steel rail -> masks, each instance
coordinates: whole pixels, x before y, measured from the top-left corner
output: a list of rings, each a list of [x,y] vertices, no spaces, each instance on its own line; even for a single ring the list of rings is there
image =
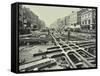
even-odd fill
[[[89,62],[83,57],[78,53],[77,54],[76,50],[74,50],[67,44],[63,41],[61,40],[66,46],[70,47],[70,49],[72,49],[83,61],[84,62],[89,66],[87,67],[94,67],[94,65]],[[76,47],[77,47],[77,46],[76,45]],[[79,46],[79,48],[80,48],[80,47]]]
[[[55,37],[51,34],[52,38],[53,38],[55,43],[56,43],[57,47],[58,45],[62,51],[62,52],[65,56],[67,60],[68,62],[69,60],[69,62],[73,69],[74,68],[78,68],[76,66],[71,60],[62,47],[58,42]]]

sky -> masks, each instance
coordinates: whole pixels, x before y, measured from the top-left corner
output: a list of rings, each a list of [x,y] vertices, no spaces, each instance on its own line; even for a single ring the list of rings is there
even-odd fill
[[[44,21],[47,27],[50,27],[50,23],[51,24],[59,18],[62,18],[71,14],[73,10],[74,11],[78,11],[79,9],[79,8],[65,7],[61,7],[47,6],[41,6],[37,5],[39,6],[35,5],[22,5],[27,8],[28,8],[37,15],[38,15],[40,19]]]

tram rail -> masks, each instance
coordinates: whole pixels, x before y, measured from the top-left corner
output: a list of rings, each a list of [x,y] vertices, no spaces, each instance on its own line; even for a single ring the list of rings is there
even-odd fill
[[[71,42],[70,43],[70,44],[65,43],[62,39],[59,39],[60,43],[59,43],[55,37],[57,36],[53,36],[51,33],[51,35],[55,42],[57,46],[59,46],[62,51],[65,55],[67,59],[70,63],[70,66],[74,67],[72,68],[77,68],[76,64],[74,62],[76,61],[72,61],[72,60],[68,55],[68,53],[73,52],[73,54],[77,55],[75,57],[80,60],[81,60],[82,67],[94,67],[94,65],[90,62],[92,61],[89,61],[85,58],[83,57],[85,56],[83,56],[76,51],[77,48],[77,50],[81,49],[82,51],[83,53],[84,51],[84,55],[86,54],[92,57],[92,59],[95,59],[95,56],[91,54],[79,46]],[[64,45],[71,49],[69,52],[65,52],[65,48],[64,50],[62,46],[63,45]],[[92,42],[91,44],[93,44]],[[62,44],[61,43],[62,41]],[[73,49],[73,47],[74,47],[74,48]],[[75,58],[75,60],[76,60],[76,59]],[[78,64],[78,63],[77,62],[77,64]],[[75,49],[75,48],[76,48],[76,49]]]

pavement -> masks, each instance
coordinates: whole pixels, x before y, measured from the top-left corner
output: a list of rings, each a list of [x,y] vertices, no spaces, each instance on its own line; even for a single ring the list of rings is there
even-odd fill
[[[48,51],[47,50],[47,48],[52,46],[54,45],[37,45],[33,46],[29,47],[31,46],[22,46],[18,49],[20,49],[19,52],[19,62],[23,61],[24,59],[25,61],[25,63],[39,59],[41,59],[41,57],[39,57],[33,58],[33,54],[40,52]]]

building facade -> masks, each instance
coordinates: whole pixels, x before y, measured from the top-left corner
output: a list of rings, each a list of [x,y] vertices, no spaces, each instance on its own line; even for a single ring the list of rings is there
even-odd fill
[[[22,34],[26,33],[24,34],[29,33],[30,33],[30,31],[38,30],[42,28],[43,27],[45,27],[45,25],[44,21],[40,20],[38,16],[28,8],[24,7],[20,5],[19,8],[19,28],[20,32],[18,33]]]
[[[95,30],[96,26],[96,10],[94,9],[88,9],[90,8],[86,9],[88,8],[82,8],[77,11],[71,11],[73,12],[69,15],[62,18],[57,19],[53,24],[52,22],[52,27],[56,28],[60,30],[63,30],[65,28],[80,28],[82,30]]]
[[[77,24],[77,12],[73,12],[72,10],[72,12],[69,16],[69,24],[68,22],[69,26],[76,26]]]
[[[77,24],[80,25],[81,25],[81,15],[82,11],[78,10],[80,11],[77,11]]]
[[[81,12],[81,27],[82,29],[91,30],[95,29],[96,25],[96,20],[95,22],[96,18],[95,12],[96,13],[94,9],[89,9],[85,8],[80,10]]]
[[[68,26],[69,24],[69,20],[70,16],[65,16],[65,25]]]

